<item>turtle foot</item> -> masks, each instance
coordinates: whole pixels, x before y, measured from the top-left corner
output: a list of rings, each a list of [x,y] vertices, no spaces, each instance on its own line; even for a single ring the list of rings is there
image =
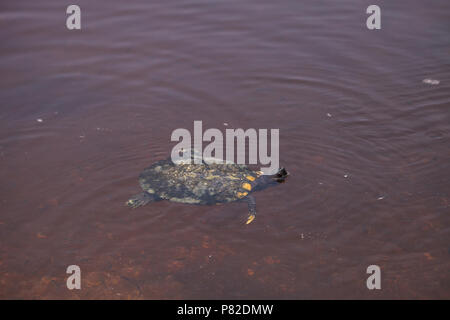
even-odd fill
[[[129,199],[125,204],[126,205],[132,208],[136,208],[145,205],[151,201],[152,201],[152,198],[146,193],[142,193],[138,194]]]
[[[249,224],[255,219],[256,215],[252,214],[251,213],[248,217],[246,224]]]

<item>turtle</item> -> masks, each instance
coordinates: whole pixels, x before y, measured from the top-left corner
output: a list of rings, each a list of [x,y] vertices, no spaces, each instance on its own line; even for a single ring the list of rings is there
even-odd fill
[[[160,160],[143,170],[139,177],[139,182],[143,192],[133,196],[126,203],[129,207],[136,208],[155,201],[166,200],[173,202],[201,205],[210,205],[238,201],[247,202],[249,214],[245,224],[251,223],[256,218],[256,205],[255,200],[251,193],[284,182],[289,174],[284,167],[279,168],[275,175],[265,175],[260,171],[255,171],[244,165],[236,164],[230,161],[219,161],[215,158],[203,158],[199,164],[192,161],[173,161],[170,157],[164,160]],[[193,152],[190,160],[194,160],[197,154]]]

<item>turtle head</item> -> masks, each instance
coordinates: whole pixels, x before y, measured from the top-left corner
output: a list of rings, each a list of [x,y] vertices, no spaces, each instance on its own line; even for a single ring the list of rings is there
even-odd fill
[[[283,183],[289,174],[285,168],[283,167],[284,168],[279,168],[278,172],[275,174],[269,177],[273,180],[279,183]]]
[[[276,185],[280,183],[284,183],[286,179],[289,174],[285,168],[279,168],[277,172],[278,173],[276,173],[272,175],[259,175],[259,177],[256,181],[256,183],[255,188],[252,189],[256,191],[264,189],[270,186]]]

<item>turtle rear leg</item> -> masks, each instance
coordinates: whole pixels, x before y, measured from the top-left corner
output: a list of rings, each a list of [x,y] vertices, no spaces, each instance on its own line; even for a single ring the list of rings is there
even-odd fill
[[[135,208],[146,205],[150,202],[152,202],[160,200],[161,199],[157,196],[153,194],[151,194],[147,192],[142,192],[142,193],[132,196],[125,204],[130,207]]]
[[[249,215],[246,224],[249,224],[255,219],[256,215],[256,202],[253,196],[250,195],[245,198],[245,199],[248,205]]]

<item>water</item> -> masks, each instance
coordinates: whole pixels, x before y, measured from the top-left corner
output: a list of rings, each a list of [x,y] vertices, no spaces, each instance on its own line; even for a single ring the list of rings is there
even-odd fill
[[[77,0],[82,12],[82,31],[70,31],[65,28],[66,4],[44,1],[2,1],[0,13],[0,202],[0,298],[124,299],[223,298],[364,298],[450,298],[449,150],[450,116],[449,1],[377,1],[382,11],[382,30],[369,32],[365,25],[367,1],[170,1],[131,1],[124,3]],[[280,159],[291,175],[285,184],[255,194],[259,216],[250,226],[243,225],[248,211],[242,202],[219,206],[197,206],[159,202],[132,211],[122,204],[139,190],[137,175],[148,165],[169,155],[171,149],[170,134],[175,128],[193,129],[193,120],[202,120],[204,128],[280,128]],[[82,268],[82,291],[66,289],[66,267],[75,264]],[[382,269],[382,290],[368,291],[366,268],[373,263]],[[436,85],[421,82],[427,78],[441,81]]]

